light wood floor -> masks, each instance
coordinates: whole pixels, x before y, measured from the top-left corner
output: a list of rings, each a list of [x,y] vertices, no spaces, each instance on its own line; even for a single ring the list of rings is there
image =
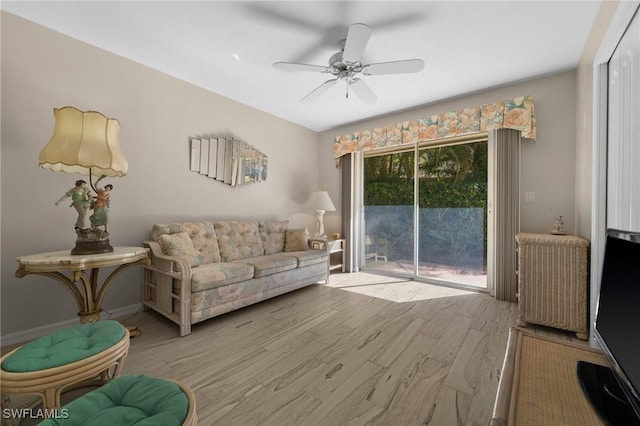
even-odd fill
[[[487,425],[491,415],[509,330],[515,323],[517,305],[495,300],[487,294],[470,292],[363,273],[332,275],[330,285],[315,285],[194,325],[192,335],[178,338],[178,327],[154,312],[142,312],[122,322],[140,327],[143,335],[133,338],[123,374],[144,374],[176,379],[188,384],[196,393],[199,424],[206,425],[434,425]]]

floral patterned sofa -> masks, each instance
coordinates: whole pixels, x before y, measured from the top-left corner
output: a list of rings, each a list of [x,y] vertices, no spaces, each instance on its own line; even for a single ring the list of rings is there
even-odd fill
[[[288,221],[246,221],[218,221],[188,222],[153,225],[150,240],[142,243],[150,250],[151,264],[144,266],[143,301],[145,307],[155,310],[180,325],[180,336],[190,335],[193,324],[320,281],[327,281],[329,272],[329,255],[325,241],[319,240],[310,240],[306,229],[288,229]],[[311,245],[323,249],[310,249]]]

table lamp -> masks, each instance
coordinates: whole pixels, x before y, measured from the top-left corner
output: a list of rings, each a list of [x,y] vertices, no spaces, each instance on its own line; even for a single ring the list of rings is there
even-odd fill
[[[326,191],[316,191],[311,194],[305,206],[310,209],[316,210],[317,214],[317,225],[316,232],[313,237],[317,239],[326,239],[326,235],[324,229],[323,218],[325,211],[336,211],[335,207],[328,194]]]
[[[97,188],[98,183],[106,177],[120,177],[126,175],[128,164],[119,147],[118,136],[120,125],[116,119],[111,119],[96,111],[82,111],[68,106],[54,109],[55,125],[53,135],[47,145],[42,148],[39,155],[39,165],[46,169],[88,176],[90,188],[86,187],[87,181],[80,179],[75,181],[75,185],[56,201],[56,206],[67,197],[78,214],[74,227],[77,237],[76,246],[71,250],[71,254],[91,254],[112,252],[113,248],[109,242],[109,234],[107,230],[109,206],[109,192],[114,186],[110,184]],[[91,226],[86,226],[86,217],[89,211],[93,211],[89,218]],[[94,176],[99,178],[94,182]]]

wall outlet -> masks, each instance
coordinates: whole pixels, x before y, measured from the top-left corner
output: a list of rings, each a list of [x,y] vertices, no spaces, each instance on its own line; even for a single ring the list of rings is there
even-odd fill
[[[528,203],[534,203],[535,201],[535,193],[533,192],[526,192],[525,195],[525,202]]]

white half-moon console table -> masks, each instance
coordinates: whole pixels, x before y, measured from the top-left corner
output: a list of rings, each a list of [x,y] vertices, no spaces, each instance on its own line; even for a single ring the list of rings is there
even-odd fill
[[[15,274],[18,279],[31,274],[49,277],[59,282],[72,294],[79,310],[78,315],[82,323],[96,322],[100,320],[101,305],[105,295],[114,278],[125,269],[136,264],[149,264],[148,251],[142,247],[114,247],[114,251],[109,253],[71,255],[69,250],[43,253],[19,257],[17,259],[19,266]],[[103,284],[99,284],[99,270],[104,267],[117,267],[104,279]]]

